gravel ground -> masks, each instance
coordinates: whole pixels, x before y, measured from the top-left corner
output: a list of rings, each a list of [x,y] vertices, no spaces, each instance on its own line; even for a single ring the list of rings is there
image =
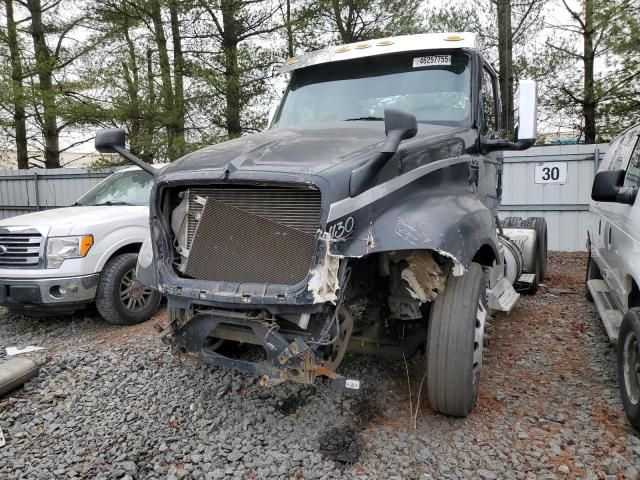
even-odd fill
[[[421,358],[410,359],[411,403],[404,364],[361,356],[348,356],[340,369],[343,374],[362,379],[367,386],[362,395],[339,394],[323,384],[312,386],[286,384],[270,389],[259,388],[256,379],[198,365],[189,358],[173,356],[157,339],[152,325],[162,321],[162,314],[142,325],[119,329],[89,315],[72,318],[31,320],[0,313],[0,347],[31,344],[46,347],[35,356],[44,363],[39,376],[0,401],[0,425],[8,443],[0,449],[0,478],[213,478],[485,478],[584,478],[603,479],[640,478],[640,436],[626,424],[617,388],[614,348],[609,345],[593,305],[584,300],[582,287],[585,257],[578,254],[552,254],[548,280],[536,296],[527,296],[510,315],[500,315],[491,323],[479,404],[467,419],[453,419],[434,414],[417,394],[422,377]],[[409,412],[419,404],[417,417]]]

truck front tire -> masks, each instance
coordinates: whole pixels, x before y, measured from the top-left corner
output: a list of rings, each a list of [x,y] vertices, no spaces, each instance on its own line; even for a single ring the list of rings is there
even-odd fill
[[[463,276],[456,276],[449,272],[445,290],[432,304],[427,337],[427,374],[426,379],[428,400],[432,409],[443,414],[460,417],[466,417],[474,406],[478,393],[482,359],[484,328],[487,312],[485,307],[486,281],[482,266],[473,262]]]
[[[625,412],[630,422],[634,428],[640,430],[640,308],[631,308],[624,316],[619,332],[617,357],[619,386]]]
[[[100,275],[96,292],[95,303],[100,315],[109,323],[119,325],[133,325],[147,320],[157,309],[161,300],[161,293],[143,286],[135,279],[135,272],[137,257],[137,253],[125,253],[111,258],[106,264]]]

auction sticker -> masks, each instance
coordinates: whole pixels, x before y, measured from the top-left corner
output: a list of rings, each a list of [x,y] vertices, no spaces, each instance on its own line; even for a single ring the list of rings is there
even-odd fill
[[[413,68],[433,66],[451,66],[451,55],[433,55],[431,56],[415,57],[413,60]]]

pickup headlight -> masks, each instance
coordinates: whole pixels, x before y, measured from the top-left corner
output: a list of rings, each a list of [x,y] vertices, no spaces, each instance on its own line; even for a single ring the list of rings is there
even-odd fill
[[[83,236],[53,237],[48,239],[46,249],[46,268],[59,268],[66,258],[80,258],[86,256],[94,241],[92,235],[85,235]]]

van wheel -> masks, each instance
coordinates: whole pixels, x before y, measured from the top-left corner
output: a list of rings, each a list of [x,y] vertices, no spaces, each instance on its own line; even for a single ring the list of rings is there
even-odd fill
[[[618,350],[617,355],[619,387],[625,412],[630,422],[634,428],[640,430],[640,308],[632,308],[624,316],[619,333],[618,342]]]
[[[95,302],[100,315],[109,323],[119,325],[133,325],[147,320],[158,308],[162,295],[157,291],[146,287],[136,280],[135,273],[137,258],[137,253],[126,253],[113,257],[108,261],[100,275],[97,288]]]
[[[482,364],[484,328],[487,317],[486,302],[486,280],[481,265],[473,262],[464,275],[457,277],[449,273],[445,289],[432,305],[427,338],[427,374],[426,378],[428,400],[432,409],[443,414],[461,417],[467,416],[475,404],[479,389],[480,373]]]

